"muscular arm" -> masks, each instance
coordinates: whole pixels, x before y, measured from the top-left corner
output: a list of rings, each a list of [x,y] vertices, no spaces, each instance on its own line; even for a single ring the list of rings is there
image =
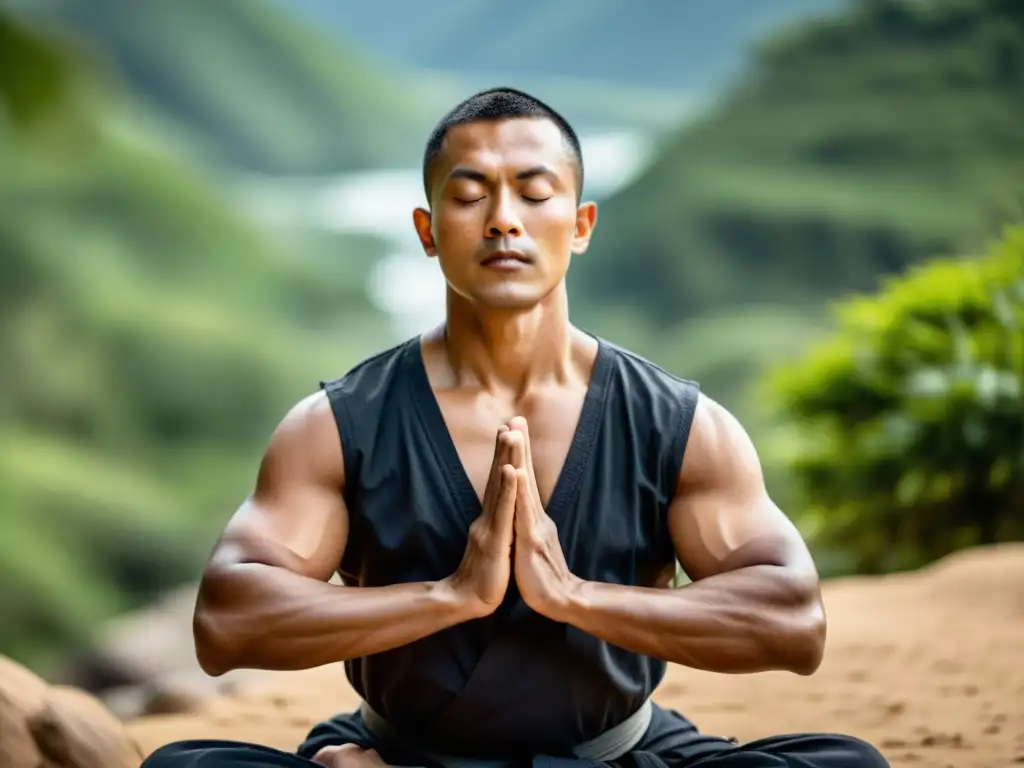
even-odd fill
[[[472,617],[472,609],[455,595],[447,581],[368,588],[336,586],[328,583],[345,552],[349,516],[342,496],[345,474],[338,433],[326,396],[318,392],[297,405],[278,426],[262,460],[255,489],[231,518],[203,573],[194,619],[194,634],[198,660],[206,673],[217,676],[235,668],[296,670],[378,653],[416,640]]]
[[[691,667],[721,673],[746,673],[782,669],[807,676],[820,666],[825,641],[825,620],[815,565],[799,533],[768,496],[756,452],[743,428],[724,408],[702,396],[696,412],[676,495],[669,512],[670,530],[680,561],[694,583],[677,589],[648,589],[587,582],[578,585],[562,619],[611,643],[641,653]]]

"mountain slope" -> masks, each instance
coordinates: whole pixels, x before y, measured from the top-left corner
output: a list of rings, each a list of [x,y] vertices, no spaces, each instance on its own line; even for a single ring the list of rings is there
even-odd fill
[[[63,651],[85,641],[98,622],[195,575],[225,520],[251,487],[261,449],[274,425],[292,403],[391,339],[363,289],[377,252],[372,244],[339,237],[323,243],[300,232],[261,230],[235,210],[209,176],[122,116],[131,110],[120,94],[92,86],[90,69],[42,31],[17,24],[0,9],[0,41],[25,40],[11,66],[0,67],[0,115],[9,114],[13,93],[36,119],[0,122],[0,390],[0,651],[42,669]],[[40,62],[55,62],[49,79],[76,86],[36,90]]]
[[[48,19],[63,22],[74,34],[87,40],[121,80],[160,121],[179,128],[184,138],[213,160],[246,170],[270,173],[319,173],[392,164],[394,150],[402,150],[418,133],[408,131],[420,114],[413,94],[403,89],[401,83],[376,70],[371,62],[272,4],[259,0],[155,0],[146,3],[145,13],[138,13],[131,0],[47,0],[41,11]]]
[[[710,115],[671,138],[646,174],[603,206],[599,232],[590,253],[572,271],[574,290],[596,301],[604,314],[609,303],[638,304],[659,323],[745,302],[815,302],[818,297],[874,287],[877,277],[932,253],[971,250],[1024,210],[1024,6],[1004,0],[950,0],[925,4],[903,0],[869,0],[834,19],[805,26],[764,45],[757,70]]]

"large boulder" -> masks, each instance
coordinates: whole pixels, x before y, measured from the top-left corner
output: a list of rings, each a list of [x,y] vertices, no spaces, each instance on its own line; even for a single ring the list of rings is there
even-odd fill
[[[143,758],[142,752],[121,721],[90,693],[71,687],[51,686],[27,669],[7,658],[0,656],[0,767],[5,768],[138,768]]]

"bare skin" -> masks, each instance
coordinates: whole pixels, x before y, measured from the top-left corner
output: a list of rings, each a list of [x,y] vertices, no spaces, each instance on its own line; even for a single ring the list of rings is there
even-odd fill
[[[598,351],[594,340],[570,324],[564,278],[572,255],[585,253],[596,221],[596,207],[577,198],[575,168],[555,124],[538,118],[477,122],[451,129],[432,172],[431,209],[416,209],[413,220],[427,256],[438,259],[448,285],[446,323],[422,337],[422,352],[429,379],[466,472],[484,504],[459,571],[441,582],[370,588],[326,585],[345,552],[349,516],[342,498],[345,476],[337,431],[325,397],[316,394],[294,408],[271,439],[254,493],[233,516],[205,571],[195,618],[197,652],[205,670],[216,675],[237,667],[299,669],[381,652],[494,611],[513,577],[525,601],[536,611],[633,651],[707,670],[734,673],[774,669],[809,674],[821,663],[825,622],[814,564],[796,529],[767,496],[757,456],[743,428],[720,405],[701,397],[670,513],[670,528],[678,556],[694,583],[678,590],[645,589],[584,582],[569,572],[553,525],[544,510],[567,455]],[[350,746],[324,748],[314,760],[334,768],[383,766],[379,754]]]
[[[524,448],[521,434],[499,429],[488,468],[482,515],[472,524],[466,553],[457,571],[442,581],[371,588],[341,587],[327,584],[344,553],[349,518],[342,497],[344,474],[336,428],[324,398],[316,395],[299,404],[275,432],[262,463],[255,490],[231,518],[203,574],[193,622],[197,656],[204,671],[214,676],[241,667],[281,670],[306,669],[341,660],[374,654],[412,642],[459,622],[488,615],[502,602],[509,580],[514,508],[515,477],[511,461],[519,461]]]
[[[694,668],[721,673],[749,673],[779,669],[809,676],[820,666],[824,649],[826,624],[815,565],[798,531],[767,495],[758,458],[746,432],[724,408],[706,397],[700,398],[675,496],[669,511],[669,526],[679,560],[694,583],[679,589],[642,588],[582,581],[569,572],[554,528],[536,494],[531,468],[517,469],[515,577],[523,598],[535,611],[633,651]]]

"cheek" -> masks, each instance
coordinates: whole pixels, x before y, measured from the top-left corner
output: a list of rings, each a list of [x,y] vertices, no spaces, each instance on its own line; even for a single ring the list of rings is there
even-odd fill
[[[558,205],[537,214],[528,230],[536,239],[553,248],[561,248],[570,244],[575,235],[576,215],[576,210],[574,206]]]
[[[480,227],[474,224],[471,217],[449,215],[435,220],[434,235],[438,247],[456,251],[474,246],[472,235],[476,234],[478,238]]]

